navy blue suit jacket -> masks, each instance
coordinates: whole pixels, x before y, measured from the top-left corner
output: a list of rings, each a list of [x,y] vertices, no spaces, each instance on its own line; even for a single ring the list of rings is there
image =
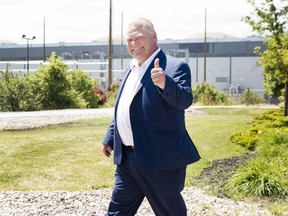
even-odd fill
[[[161,50],[155,58],[159,58],[160,66],[165,72],[166,76],[166,81],[164,91],[153,84],[150,71],[154,66],[154,59],[141,80],[142,86],[135,96],[130,106],[130,117],[135,149],[136,158],[139,168],[150,169],[173,169],[183,167],[200,159],[198,152],[186,130],[184,118],[185,113],[185,109],[191,105],[193,99],[191,87],[191,73],[188,64],[183,61],[167,55]],[[105,137],[103,143],[111,146],[114,151],[114,164],[120,164],[122,159],[122,148],[121,139],[118,132],[116,117],[118,102],[121,96],[122,90],[130,71],[128,71],[120,86],[115,106],[115,113],[113,121],[108,129]]]

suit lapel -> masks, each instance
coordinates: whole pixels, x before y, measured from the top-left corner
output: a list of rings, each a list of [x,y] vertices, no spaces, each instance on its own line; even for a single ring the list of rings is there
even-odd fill
[[[160,60],[160,67],[164,70],[166,66],[165,54],[161,49],[159,52],[152,61],[151,63],[145,72],[140,82],[141,83],[141,87],[140,88],[135,95],[142,89],[144,85],[147,81],[150,77],[151,79],[151,74],[150,72],[154,66],[154,62],[156,58],[159,58]],[[131,68],[129,69],[128,69],[126,74],[122,82],[123,82],[120,87],[118,97],[117,95],[115,107],[115,111],[117,110],[118,102],[119,104],[119,99],[122,93],[123,89],[128,77],[132,70]]]
[[[151,71],[154,67],[154,62],[156,58],[159,58],[160,60],[160,67],[162,67],[164,71],[165,67],[164,69],[161,65],[162,60],[161,62],[161,60],[165,55],[165,54],[161,49],[159,52],[152,61],[148,68],[147,69],[145,73],[140,82],[141,82],[142,86],[141,89],[146,81],[147,81],[150,76],[151,78]]]

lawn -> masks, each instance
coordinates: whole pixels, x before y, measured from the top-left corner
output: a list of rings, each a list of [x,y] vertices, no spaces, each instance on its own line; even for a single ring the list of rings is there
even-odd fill
[[[103,139],[111,118],[106,117],[96,119],[84,120],[30,130],[10,131],[0,131],[0,190],[87,190],[104,187],[112,186],[114,181],[114,174],[115,166],[113,165],[112,158],[107,158],[103,156],[101,148],[101,143]],[[214,108],[206,108],[197,111],[187,113],[186,118],[186,123],[187,129],[199,151],[202,157],[201,161],[188,166],[186,186],[189,186],[190,182],[194,178],[206,167],[210,165],[212,161],[240,155],[246,152],[244,149],[229,142],[229,137],[232,132],[248,127],[254,115],[265,112],[266,110],[255,108],[236,109],[224,108],[220,109]]]

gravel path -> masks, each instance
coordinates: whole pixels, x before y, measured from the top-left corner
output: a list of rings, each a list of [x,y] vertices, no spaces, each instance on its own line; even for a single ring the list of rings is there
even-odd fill
[[[29,192],[7,191],[9,192],[0,191],[0,216],[9,216],[13,215],[18,216],[48,216],[103,216],[108,206],[111,188],[98,190],[70,192],[68,191],[41,191]],[[270,213],[259,205],[236,202],[226,199],[221,199],[216,197],[208,196],[201,190],[196,188],[186,188],[183,192],[183,196],[186,202],[189,216],[203,215],[210,216],[254,216],[258,215],[265,216],[270,216]],[[154,215],[147,201],[145,199],[136,215],[139,216],[152,216]]]
[[[0,216],[78,216],[100,216],[104,215],[109,202],[111,192],[110,188],[96,190],[71,192],[73,191],[32,191],[28,192],[12,191],[0,191]],[[219,198],[207,195],[203,190],[192,187],[184,189],[182,193],[186,203],[189,216],[200,216],[204,215],[211,216],[271,216],[270,212],[259,204],[246,203],[242,202],[237,202],[227,199]],[[113,115],[113,108],[109,109],[70,110],[41,111],[37,112],[0,113],[0,130],[15,130],[33,128],[50,125],[82,119],[94,118]],[[148,200],[144,200],[136,216],[150,216],[154,215],[147,201]],[[197,114],[197,110],[189,110],[190,113]]]
[[[56,110],[42,111],[20,112],[0,112],[0,130],[11,130],[28,129],[35,128],[48,125],[53,125],[81,119],[98,118],[96,117],[112,116],[114,108],[106,108],[104,109],[78,109]]]

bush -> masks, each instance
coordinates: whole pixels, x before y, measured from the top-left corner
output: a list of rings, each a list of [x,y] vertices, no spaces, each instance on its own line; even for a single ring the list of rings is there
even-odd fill
[[[35,75],[35,80],[36,82],[34,86],[35,90],[40,95],[42,107],[44,109],[57,109],[74,108],[78,108],[85,107],[85,101],[82,97],[82,95],[78,93],[75,89],[73,89],[67,77],[68,66],[66,65],[60,57],[56,56],[56,53],[52,53],[51,57],[49,59],[50,64],[42,66],[42,67],[36,70]]]
[[[250,128],[243,130],[237,131],[231,134],[230,139],[231,142],[245,147],[250,150],[255,150],[256,147],[259,139],[259,137],[264,135],[272,128],[282,130],[288,132],[287,125],[288,127],[288,117],[286,116],[287,117],[282,116],[282,111],[281,109],[277,109],[275,110],[271,110],[264,113],[260,115],[254,117]]]
[[[267,158],[276,157],[282,158],[287,160],[288,162],[288,133],[282,130],[276,129],[271,129],[271,130],[264,135],[263,135],[259,141],[257,150],[261,157]]]
[[[258,104],[265,103],[265,100],[256,93],[250,91],[250,89],[249,88],[244,91],[244,92],[241,96],[240,100],[242,104],[253,105]]]
[[[256,145],[258,140],[258,132],[261,130],[253,129],[255,130],[251,130],[247,129],[249,130],[244,130],[235,132],[231,134],[230,139],[231,142],[242,146],[252,151],[255,150]]]
[[[92,89],[93,94],[95,94],[96,95],[98,99],[97,104],[97,108],[99,105],[103,105],[106,102],[108,97],[106,93],[106,92],[103,91],[100,87],[94,86]]]
[[[208,83],[206,82],[194,86],[193,90],[194,102],[196,103],[200,103],[204,105],[227,105],[232,103],[228,100],[228,95],[223,92],[218,92],[216,88]]]
[[[232,193],[240,193],[245,195],[266,196],[283,196],[288,195],[288,133],[286,132],[287,128],[283,127],[284,128],[271,128],[267,129],[257,137],[257,146],[253,145],[258,157],[250,161],[247,166],[238,169],[235,174],[228,182],[226,186]],[[268,119],[272,116],[270,111],[269,114],[264,116],[262,119]]]
[[[279,158],[275,157],[268,159],[264,157],[259,157],[250,161],[247,166],[239,168],[234,176],[230,179],[228,181],[226,188],[230,190],[231,193],[237,194],[257,196],[284,196],[288,194],[288,187],[287,176],[284,175],[288,170]]]
[[[107,96],[107,100],[105,104],[104,103],[103,107],[113,107],[115,104],[116,99],[120,85],[119,83],[115,83],[117,84],[113,84],[110,88],[109,87],[110,91],[108,91]]]
[[[97,108],[106,102],[107,97],[106,93],[96,86],[100,84],[95,80],[91,80],[86,73],[80,70],[76,70],[68,74],[68,67],[60,57],[56,56],[56,53],[52,53],[49,59],[50,63],[48,65],[44,65],[36,70],[34,76],[29,76],[29,74],[25,74],[25,77],[18,77],[18,75],[14,75],[7,65],[6,72],[0,71],[0,111],[29,111],[47,109],[85,108]]]
[[[287,128],[288,126],[288,116],[284,116],[282,115],[283,111],[283,109],[278,109],[280,110],[274,110],[268,111],[262,115],[256,116],[254,121],[256,124],[260,124],[265,125],[266,128]]]
[[[72,89],[76,90],[79,95],[84,99],[86,104],[85,107],[88,108],[98,108],[100,104],[104,103],[105,102],[105,98],[103,98],[102,92],[104,95],[104,91],[95,91],[95,89],[99,89],[100,88],[96,87],[98,84],[96,80],[91,80],[88,75],[88,74],[80,70],[73,70],[67,77],[71,85]]]
[[[31,80],[27,73],[24,78],[18,76],[17,73],[15,76],[8,66],[4,72],[0,70],[0,110],[3,111],[15,111],[32,110],[37,109],[38,105],[35,95],[33,93],[31,85]]]

